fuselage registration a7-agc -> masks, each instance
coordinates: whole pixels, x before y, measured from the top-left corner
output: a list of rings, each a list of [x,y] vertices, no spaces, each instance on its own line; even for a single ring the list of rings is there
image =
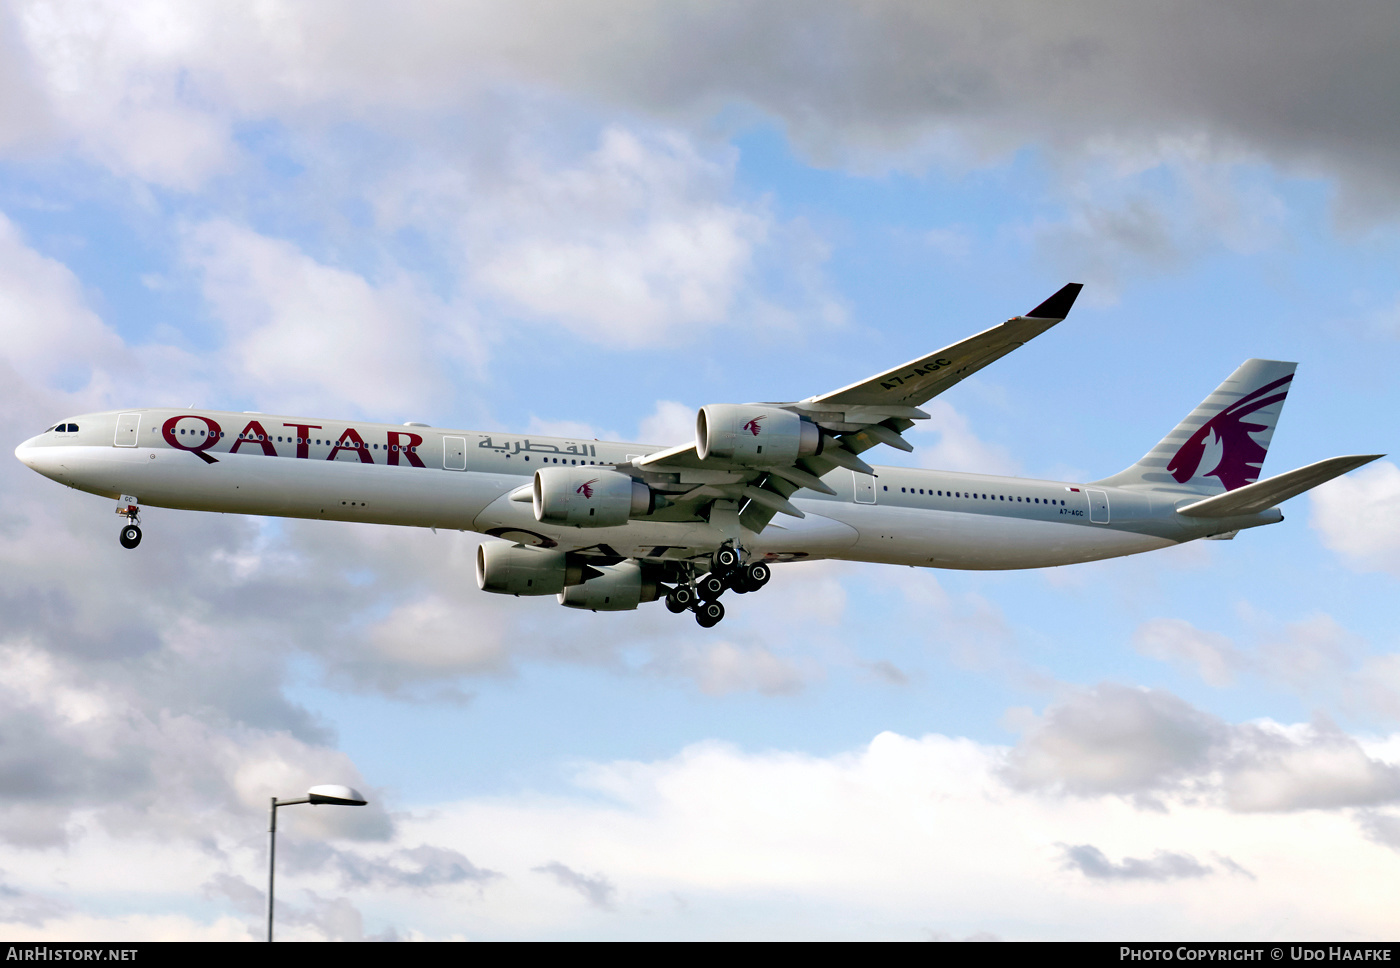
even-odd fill
[[[658,599],[709,628],[722,619],[724,592],[749,593],[764,587],[776,563],[836,559],[956,569],[1040,568],[1128,555],[1204,538],[1231,538],[1241,530],[1282,521],[1277,504],[1382,455],[1338,456],[1260,481],[1262,464],[1293,376],[1295,364],[1254,358],[1245,362],[1138,462],[1110,478],[1079,484],[867,464],[861,455],[880,445],[912,451],[902,433],[929,416],[919,406],[1065,319],[1082,287],[1071,283],[1028,313],[884,373],[831,392],[794,402],[708,405],[698,411],[695,438],[669,447],[446,430],[419,424],[396,425],[191,409],[137,409],[72,416],[19,445],[14,453],[29,467],[59,483],[117,500],[123,547],[137,548],[141,506],[463,530],[491,536],[477,551],[477,582],[485,591],[521,596],[555,595],[562,605],[597,611],[629,610]]]

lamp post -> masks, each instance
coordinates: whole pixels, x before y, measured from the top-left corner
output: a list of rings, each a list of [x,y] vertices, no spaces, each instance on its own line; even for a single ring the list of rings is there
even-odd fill
[[[271,798],[269,817],[269,868],[267,902],[267,942],[273,942],[274,886],[277,807],[307,803],[314,805],[327,804],[354,806],[364,806],[367,802],[358,791],[346,786],[332,784],[311,787],[305,797],[286,799]]]

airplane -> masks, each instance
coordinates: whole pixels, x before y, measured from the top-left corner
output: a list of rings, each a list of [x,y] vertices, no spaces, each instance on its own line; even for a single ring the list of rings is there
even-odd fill
[[[1200,539],[1232,539],[1239,531],[1282,521],[1277,504],[1384,455],[1341,455],[1260,481],[1261,468],[1297,364],[1250,358],[1137,463],[1097,482],[1075,483],[866,464],[860,455],[879,445],[912,451],[902,433],[930,415],[918,407],[1067,318],[1082,286],[1071,282],[1030,312],[915,360],[831,392],[791,402],[701,406],[693,439],[668,447],[402,425],[189,409],[136,409],[71,416],[16,447],[16,457],[38,473],[68,486],[117,500],[123,548],[139,546],[141,506],[474,531],[500,540],[482,542],[476,560],[478,585],[483,591],[520,596],[554,596],[564,606],[595,611],[625,611],[658,599],[709,629],[724,618],[723,593],[755,593],[769,581],[772,565],[802,560],[835,559],[953,569],[1035,569],[1135,554]]]

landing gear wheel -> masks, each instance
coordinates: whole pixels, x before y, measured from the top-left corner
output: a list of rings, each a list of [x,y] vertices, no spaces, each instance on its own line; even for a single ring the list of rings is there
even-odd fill
[[[714,556],[714,562],[717,569],[722,571],[731,569],[735,567],[739,564],[740,557],[737,551],[731,548],[721,548]]]
[[[696,597],[694,590],[687,586],[682,585],[674,588],[667,594],[665,599],[666,607],[673,613],[680,614],[695,605]]]
[[[768,565],[760,562],[751,564],[743,572],[744,578],[749,591],[755,591],[764,586],[771,578],[771,570]]]
[[[717,601],[709,601],[703,603],[696,608],[696,621],[702,628],[710,628],[716,625],[723,619],[725,612],[723,605]]]
[[[710,573],[700,579],[697,585],[700,598],[706,601],[712,601],[719,598],[726,588],[724,580],[718,575]]]
[[[137,547],[141,541],[142,533],[140,528],[133,523],[122,528],[119,539],[121,546],[127,549],[133,549]]]

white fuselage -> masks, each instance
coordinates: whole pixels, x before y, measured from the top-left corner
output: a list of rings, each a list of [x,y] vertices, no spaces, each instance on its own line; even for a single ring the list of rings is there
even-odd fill
[[[475,531],[568,550],[601,547],[623,557],[683,557],[715,550],[725,535],[702,520],[666,520],[666,511],[607,529],[552,526],[537,522],[531,504],[510,499],[543,466],[619,463],[661,449],[653,446],[243,413],[151,409],[76,416],[17,447],[16,454],[27,466],[63,484],[113,498],[132,497],[145,506]],[[745,547],[772,560],[830,558],[959,569],[1034,568],[1134,554],[1209,535],[1279,520],[1276,514],[1192,524],[1174,513],[1184,494],[892,467],[878,467],[875,478],[838,468],[823,478],[836,496],[801,490],[791,500],[807,517],[778,516],[761,534],[746,536]]]

